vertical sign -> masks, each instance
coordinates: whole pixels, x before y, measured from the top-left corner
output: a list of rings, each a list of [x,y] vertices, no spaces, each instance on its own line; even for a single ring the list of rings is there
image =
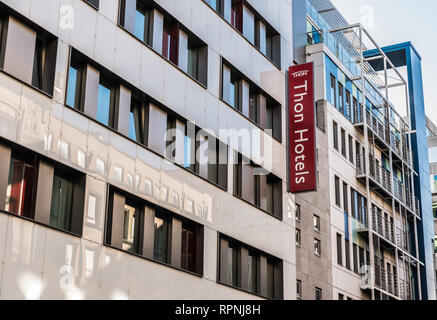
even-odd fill
[[[313,74],[314,72],[313,62],[301,65],[289,67],[289,161],[290,183],[290,191],[294,193],[312,191],[316,190],[316,171],[315,126],[315,114]]]

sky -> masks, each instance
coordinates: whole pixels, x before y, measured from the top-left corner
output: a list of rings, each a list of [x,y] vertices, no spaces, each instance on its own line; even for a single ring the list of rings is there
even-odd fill
[[[382,46],[411,41],[421,56],[422,62],[424,89],[426,114],[437,125],[437,0],[431,0],[331,0],[333,3],[350,24],[361,22],[366,26],[366,28],[378,44]]]

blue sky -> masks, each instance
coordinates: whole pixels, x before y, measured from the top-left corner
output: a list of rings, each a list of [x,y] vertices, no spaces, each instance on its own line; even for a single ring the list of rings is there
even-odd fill
[[[436,125],[437,123],[437,1],[433,0],[335,0],[331,0],[350,24],[362,21],[363,16],[368,13],[373,11],[373,25],[367,28],[377,43],[382,46],[409,41],[411,41],[422,56],[426,112]]]

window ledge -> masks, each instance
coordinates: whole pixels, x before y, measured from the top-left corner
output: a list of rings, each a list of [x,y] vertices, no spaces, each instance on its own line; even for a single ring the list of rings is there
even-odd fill
[[[82,235],[81,235],[65,230],[54,227],[48,224],[45,224],[33,219],[21,216],[4,210],[0,209],[0,214],[2,213],[9,216],[13,217],[29,222],[33,223],[37,225],[51,229],[51,230],[61,232],[77,238],[82,238]]]
[[[251,291],[246,290],[242,288],[236,287],[235,286],[224,283],[218,280],[216,283],[217,283],[224,286],[240,291],[248,294],[253,295],[260,298],[267,300],[274,300],[274,299],[263,296],[260,294],[251,292]]]
[[[94,6],[94,5],[89,2],[85,0],[82,1],[84,2],[92,8],[97,11],[99,11],[99,7]]]
[[[283,221],[283,219],[282,217],[280,218],[274,215],[266,210],[265,210],[250,202],[235,194],[233,194],[234,196],[235,197],[240,200],[261,211],[266,214],[280,221]]]
[[[171,265],[172,264],[165,263],[152,259],[142,256],[142,255],[127,251],[105,244],[101,244],[105,247],[107,247],[126,254],[134,256],[141,259],[167,267],[196,277],[199,278],[203,278],[203,274],[200,274]]]
[[[51,99],[53,99],[53,94],[48,93],[20,79],[6,71],[0,68],[0,72],[6,75],[19,82],[25,86],[36,91],[41,94]]]

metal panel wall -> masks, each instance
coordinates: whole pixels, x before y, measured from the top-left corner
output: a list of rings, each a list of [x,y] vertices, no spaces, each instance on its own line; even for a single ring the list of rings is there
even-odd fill
[[[7,36],[5,52],[4,65],[3,69],[7,72],[15,76],[21,80],[29,84],[32,84],[32,79],[36,41],[37,34],[34,30],[12,17],[9,17],[7,29]]]

